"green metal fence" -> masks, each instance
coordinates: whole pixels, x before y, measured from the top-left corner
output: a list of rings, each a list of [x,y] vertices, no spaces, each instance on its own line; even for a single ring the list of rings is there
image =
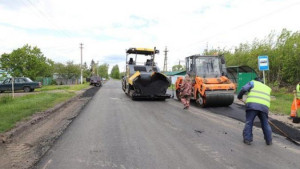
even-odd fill
[[[44,86],[47,85],[51,85],[53,81],[53,78],[47,77],[38,77],[38,79],[37,77],[35,81],[41,82],[43,86],[44,84]]]
[[[254,69],[248,66],[229,66],[231,67],[227,67],[227,75],[228,77],[232,82],[236,84],[237,88],[236,93],[240,93],[239,92],[244,85],[250,81],[257,77],[257,74]]]

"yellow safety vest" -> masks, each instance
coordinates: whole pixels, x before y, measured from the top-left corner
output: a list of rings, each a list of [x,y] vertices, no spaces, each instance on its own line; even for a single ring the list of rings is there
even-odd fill
[[[296,91],[297,93],[296,92],[297,99],[300,99],[300,87],[299,83],[296,87]]]
[[[260,104],[265,105],[269,108],[270,108],[270,98],[271,88],[264,84],[260,82],[253,80],[254,86],[250,91],[248,94],[247,98],[246,103],[256,103]]]

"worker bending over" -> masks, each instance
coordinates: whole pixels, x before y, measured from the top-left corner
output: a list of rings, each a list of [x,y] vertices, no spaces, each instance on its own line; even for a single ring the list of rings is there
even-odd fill
[[[295,90],[296,94],[295,92],[295,97],[291,106],[291,111],[290,115],[292,118],[297,116],[297,110],[300,106],[300,82],[299,82],[296,87],[296,92]]]
[[[256,79],[249,82],[244,86],[242,88],[237,98],[243,102],[242,98],[243,96],[247,91],[248,93],[246,101],[246,119],[245,126],[243,132],[243,140],[245,144],[250,145],[253,140],[253,136],[252,132],[253,124],[255,117],[258,116],[260,120],[265,140],[267,145],[271,145],[272,143],[272,131],[270,126],[268,122],[268,114],[270,106],[270,98],[271,88],[264,84],[262,82],[259,78],[254,78]]]

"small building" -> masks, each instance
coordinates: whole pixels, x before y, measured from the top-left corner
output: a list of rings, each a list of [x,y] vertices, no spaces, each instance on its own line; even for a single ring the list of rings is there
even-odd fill
[[[235,83],[237,88],[236,90],[237,94],[245,84],[254,79],[258,76],[257,75],[256,71],[252,68],[248,66],[230,66],[228,67],[227,68],[227,77],[234,83]]]
[[[186,71],[184,70],[180,70],[182,71],[177,71],[167,72],[163,73],[170,79],[172,84],[176,84],[175,83],[178,77],[184,77],[186,75]]]
[[[63,76],[57,73],[54,73],[52,78],[51,79],[51,84],[53,79],[55,81],[57,85],[69,85],[76,84],[80,84],[80,78],[76,77],[70,78],[66,78],[66,76]]]

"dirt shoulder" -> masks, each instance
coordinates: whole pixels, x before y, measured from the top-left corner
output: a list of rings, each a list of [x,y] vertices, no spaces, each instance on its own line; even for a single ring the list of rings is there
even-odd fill
[[[96,87],[91,87],[91,88],[84,90],[79,91],[76,96],[65,102],[59,104],[54,107],[43,112],[37,113],[32,116],[28,119],[18,123],[16,127],[0,136],[1,141],[0,146],[0,168],[6,169],[7,168],[12,168],[16,169],[25,168],[29,168],[37,162],[53,144],[55,141],[63,132],[73,120],[81,111],[88,102],[100,88]]]

